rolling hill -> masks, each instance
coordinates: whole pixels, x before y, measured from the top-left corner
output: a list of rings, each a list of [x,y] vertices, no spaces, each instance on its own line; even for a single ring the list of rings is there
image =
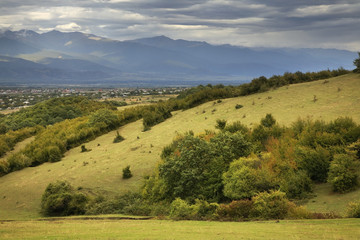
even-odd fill
[[[138,190],[142,184],[144,176],[151,174],[160,159],[160,154],[164,146],[168,145],[177,134],[192,130],[197,134],[202,133],[206,129],[214,129],[217,119],[225,119],[229,122],[240,121],[251,127],[259,122],[267,113],[271,113],[280,124],[288,125],[300,117],[327,120],[332,120],[340,116],[349,116],[359,123],[360,115],[358,108],[360,104],[360,74],[350,74],[330,79],[286,86],[275,90],[243,97],[223,99],[221,103],[209,102],[185,111],[174,112],[172,117],[164,122],[155,126],[149,131],[143,132],[142,120],[124,126],[119,129],[120,134],[126,139],[122,142],[116,144],[112,143],[117,131],[111,132],[85,144],[92,151],[81,153],[80,147],[72,149],[66,153],[62,161],[54,163],[46,163],[36,167],[32,167],[8,174],[0,178],[0,219],[19,219],[39,217],[40,203],[41,196],[48,183],[58,180],[66,180],[76,187],[81,187],[89,193],[102,193],[110,195],[114,195]],[[360,190],[352,193],[351,198],[347,194],[336,196],[337,201],[345,205],[345,201],[360,197]],[[122,169],[129,164],[134,177],[126,181],[121,178]],[[236,103],[245,106],[240,109],[235,109]],[[316,95],[317,101],[312,101]],[[311,208],[318,209],[318,205]]]

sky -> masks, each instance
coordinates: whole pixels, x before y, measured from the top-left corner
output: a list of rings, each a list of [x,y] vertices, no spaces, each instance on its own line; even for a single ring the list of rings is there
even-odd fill
[[[67,32],[78,31],[118,40],[127,40],[164,35],[174,39],[204,41],[214,44],[229,44],[250,47],[295,47],[318,48],[331,48],[360,51],[360,0],[0,0],[0,29],[20,30],[24,29],[33,30],[41,33],[53,30],[57,30]]]

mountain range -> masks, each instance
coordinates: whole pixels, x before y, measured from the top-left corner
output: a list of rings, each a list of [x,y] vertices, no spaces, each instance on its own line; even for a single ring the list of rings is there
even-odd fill
[[[352,61],[356,58],[357,54],[349,51],[332,49],[256,48],[251,48],[228,45],[212,45],[206,42],[179,40],[174,40],[164,36],[123,41],[114,40],[94,35],[77,32],[68,33],[56,31],[52,31],[40,34],[30,30],[11,31],[7,30],[0,33],[0,85],[5,86],[24,85],[28,86],[47,85],[85,85],[116,86],[159,86],[194,85],[211,83],[236,84],[249,81],[255,77],[272,75],[298,71],[304,72],[338,68],[353,69]]]

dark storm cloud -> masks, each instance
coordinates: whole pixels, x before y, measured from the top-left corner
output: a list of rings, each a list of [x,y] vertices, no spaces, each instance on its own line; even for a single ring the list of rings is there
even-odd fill
[[[290,47],[325,47],[360,50],[360,32],[357,27],[360,23],[360,2],[356,0],[299,0],[295,1],[281,0],[184,0],[180,1],[156,0],[59,0],[26,0],[0,0],[0,28],[7,28],[18,29],[25,28],[40,31],[46,31],[54,29],[65,31],[82,31],[118,39],[128,39],[158,35],[167,35],[173,38],[180,38],[192,40],[204,40],[213,43],[226,43],[249,46]]]

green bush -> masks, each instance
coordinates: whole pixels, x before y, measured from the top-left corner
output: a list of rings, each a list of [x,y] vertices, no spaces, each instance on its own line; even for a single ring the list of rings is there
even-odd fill
[[[214,215],[219,207],[220,206],[216,203],[208,203],[207,201],[196,199],[194,204],[193,207],[196,214],[196,218],[199,220],[208,220],[213,219]]]
[[[57,162],[61,160],[62,156],[62,154],[58,146],[52,145],[54,146],[50,146],[46,148],[46,150],[48,154],[48,162]]]
[[[106,109],[101,109],[93,113],[89,116],[89,120],[88,122],[89,126],[93,127],[97,127],[101,129],[101,131],[104,129],[110,130],[116,128],[119,124],[120,121],[118,115],[114,112],[110,110]]]
[[[9,165],[8,161],[4,159],[0,159],[0,176],[2,176],[8,173],[9,171]]]
[[[189,219],[193,219],[195,214],[193,210],[193,207],[186,202],[186,201],[179,198],[177,198],[171,203],[170,208],[170,210],[169,217],[175,220],[182,220]]]
[[[80,192],[74,190],[74,189],[68,182],[64,181],[58,181],[54,183],[50,183],[45,190],[44,194],[42,195],[41,206],[41,212],[46,216],[59,216],[80,215],[85,213],[88,200],[87,196]]]
[[[268,219],[284,219],[287,215],[289,208],[289,201],[285,198],[285,193],[278,191],[271,191],[269,192],[264,192],[260,193],[252,198],[253,203],[253,207],[251,211],[251,216],[255,218]]]
[[[305,171],[299,170],[301,171],[292,171],[287,174],[283,178],[280,183],[280,189],[281,191],[286,193],[287,198],[292,199],[300,199],[305,198],[311,191],[312,193],[312,182]]]
[[[107,197],[101,195],[96,197],[89,202],[86,212],[86,214],[92,215],[105,214],[124,214],[128,215],[149,216],[164,216],[169,214],[170,204],[166,202],[159,202],[153,203],[148,201],[143,198],[141,194],[134,192],[129,192],[123,195],[111,198]]]
[[[126,166],[128,167],[123,168],[122,172],[123,170],[123,176],[122,174],[123,179],[128,179],[132,177],[133,176],[130,169],[130,166]]]
[[[85,152],[89,151],[84,144],[83,146],[82,144],[81,148],[81,152]]]
[[[265,118],[262,118],[261,121],[261,125],[265,127],[269,127],[268,128],[273,126],[274,124],[275,126],[276,121],[274,117],[273,118],[272,114],[266,114]]]
[[[231,133],[241,132],[245,136],[249,134],[249,130],[247,126],[243,124],[239,121],[237,121],[231,124],[227,124],[224,129],[224,131],[227,131]]]
[[[227,121],[223,119],[217,119],[216,122],[217,123],[215,127],[216,128],[222,130],[225,128]]]
[[[8,172],[15,171],[31,166],[31,160],[25,155],[21,153],[14,153],[7,158],[8,166]]]
[[[240,104],[236,104],[235,109],[239,109],[243,107],[244,106]]]
[[[357,181],[358,176],[355,172],[355,166],[354,159],[351,155],[343,154],[338,154],[334,156],[334,160],[331,162],[330,167],[328,180],[332,185],[334,192],[338,192],[342,193],[350,191],[354,189],[358,184],[358,179]]]
[[[254,196],[259,192],[270,190],[274,187],[274,179],[272,179],[272,175],[265,169],[261,168],[261,160],[255,155],[251,155],[251,156],[234,161],[230,165],[229,170],[223,174],[224,191],[224,195],[229,198],[235,200],[250,198]]]
[[[346,216],[350,218],[360,218],[360,201],[355,201],[357,202],[351,202],[348,204]]]
[[[319,146],[315,149],[308,147],[300,146],[296,148],[295,155],[296,159],[295,160],[297,164],[298,168],[304,170],[313,181],[320,182],[326,182],[327,177],[329,169],[331,156],[329,151],[324,148]]]
[[[207,202],[203,200],[196,199],[194,204],[190,204],[186,202],[186,201],[179,198],[177,198],[171,203],[170,208],[169,216],[171,219],[178,220],[208,220],[213,218],[218,208],[218,204],[210,203]]]

